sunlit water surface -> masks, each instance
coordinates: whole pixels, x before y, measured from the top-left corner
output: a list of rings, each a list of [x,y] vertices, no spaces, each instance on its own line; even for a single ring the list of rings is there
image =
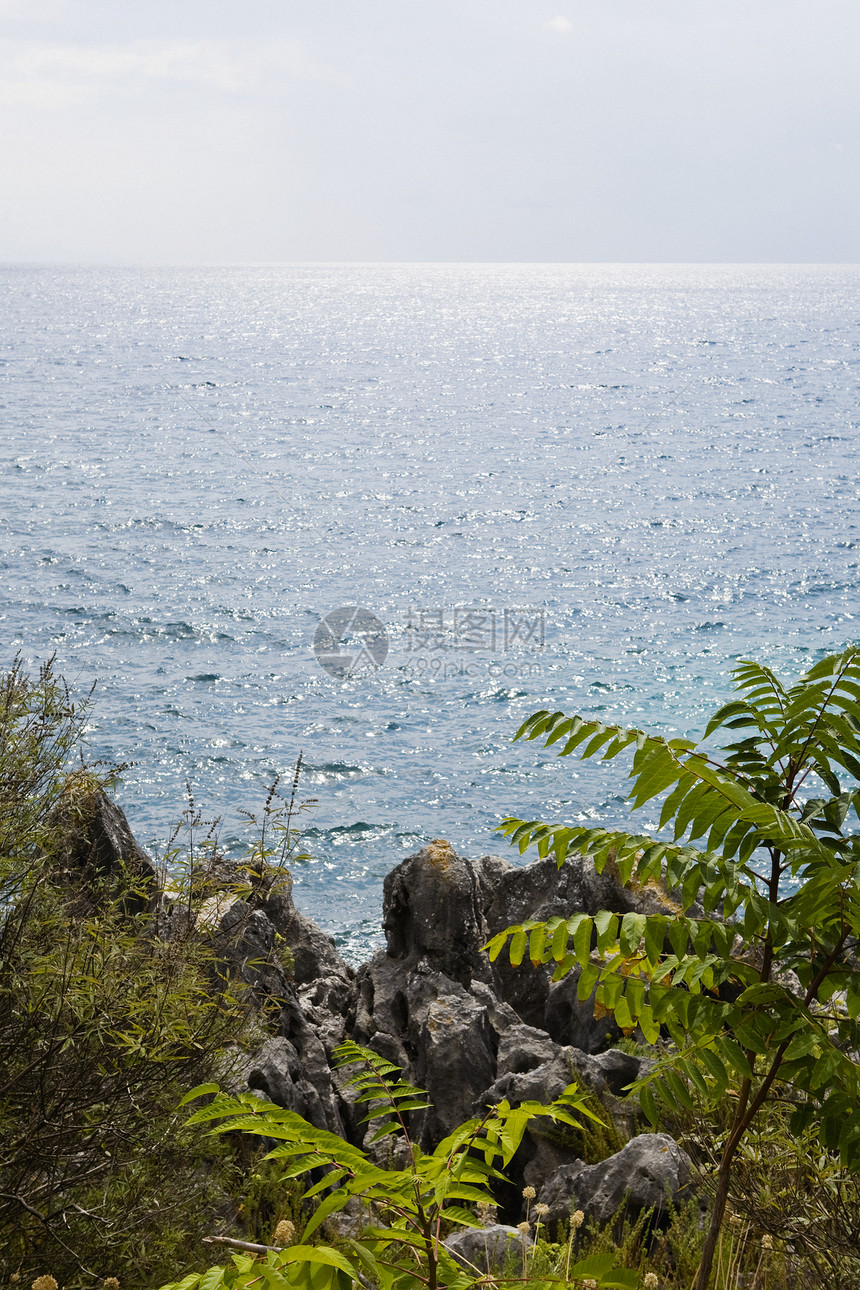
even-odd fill
[[[186,777],[206,815],[223,817],[222,838],[235,849],[243,835],[242,809],[260,813],[273,773],[289,774],[300,749],[306,762],[301,795],[319,799],[304,840],[312,858],[295,867],[297,899],[356,961],[378,940],[382,877],[398,860],[432,837],[475,855],[504,848],[493,831],[502,816],[623,822],[624,766],[566,762],[510,739],[525,714],[547,706],[695,736],[728,689],[735,660],[754,655],[791,675],[857,636],[859,540],[856,454],[860,360],[860,268],[833,266],[360,265],[165,269],[1,269],[6,338],[0,370],[3,665],[19,650],[32,662],[56,652],[61,670],[82,688],[99,681],[90,734],[92,755],[134,761],[119,795],[142,842],[160,852],[185,804]],[[388,638],[385,662],[338,679],[320,668],[312,647],[320,619],[342,606],[362,606],[378,617]]]

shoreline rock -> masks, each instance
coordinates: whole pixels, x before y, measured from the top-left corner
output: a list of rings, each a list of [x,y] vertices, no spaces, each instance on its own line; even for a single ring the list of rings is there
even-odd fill
[[[294,906],[291,880],[232,893],[227,873],[208,913],[215,948],[230,973],[247,984],[271,1031],[257,1052],[238,1057],[228,1075],[232,1089],[251,1091],[301,1115],[315,1125],[365,1145],[369,1136],[331,1069],[333,1050],[348,1037],[401,1067],[405,1079],[427,1090],[432,1107],[411,1113],[410,1133],[428,1151],[455,1127],[496,1102],[553,1101],[572,1081],[590,1092],[630,1142],[599,1165],[583,1162],[562,1135],[529,1130],[508,1172],[512,1183],[500,1198],[501,1218],[519,1221],[523,1183],[536,1188],[555,1222],[577,1206],[601,1222],[627,1198],[634,1212],[688,1194],[691,1175],[689,1159],[667,1135],[637,1133],[637,1105],[623,1100],[624,1088],[639,1076],[645,1060],[611,1046],[621,1033],[610,1018],[595,1019],[592,1001],[578,1001],[574,974],[555,985],[547,967],[513,969],[501,957],[492,965],[483,947],[494,933],[524,920],[583,912],[676,909],[669,897],[655,889],[633,894],[606,871],[599,876],[588,858],[573,856],[559,871],[551,857],[519,867],[496,855],[469,861],[440,838],[397,864],[384,881],[382,923],[387,945],[354,971],[341,957],[332,939]],[[99,869],[155,874],[119,807],[108,802],[99,812],[112,826],[99,830]],[[166,893],[157,917],[159,928],[170,927]],[[95,853],[95,843],[80,851],[83,860]]]

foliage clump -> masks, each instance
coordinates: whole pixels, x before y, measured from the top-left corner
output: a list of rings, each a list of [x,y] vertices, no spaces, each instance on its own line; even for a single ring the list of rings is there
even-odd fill
[[[177,1102],[189,1084],[211,1075],[224,1044],[240,1037],[248,1006],[222,978],[210,944],[189,922],[182,935],[159,936],[154,911],[153,874],[121,869],[109,875],[69,860],[69,839],[86,828],[118,770],[85,765],[80,754],[89,702],[76,702],[50,662],[31,678],[18,660],[0,685],[0,1272],[22,1276],[49,1269],[69,1287],[133,1268],[136,1285],[151,1284],[190,1249],[212,1206],[223,1202],[228,1153],[210,1144],[201,1149],[176,1115]]]
[[[284,1162],[284,1177],[307,1179],[303,1202],[314,1202],[299,1239],[262,1245],[215,1237],[212,1242],[238,1247],[230,1263],[187,1276],[162,1290],[249,1290],[264,1283],[273,1290],[307,1286],[311,1290],[345,1290],[370,1285],[383,1290],[410,1290],[420,1284],[430,1290],[461,1290],[488,1279],[479,1267],[463,1266],[446,1247],[443,1238],[458,1227],[475,1227],[479,1211],[494,1210],[493,1184],[506,1181],[503,1171],[516,1154],[528,1125],[537,1120],[579,1128],[578,1116],[595,1117],[573,1084],[550,1106],[529,1102],[513,1108],[505,1100],[458,1127],[427,1154],[410,1138],[409,1113],[429,1107],[425,1091],[401,1079],[399,1069],[370,1050],[348,1041],[335,1050],[336,1067],[355,1071],[344,1084],[356,1106],[369,1108],[361,1123],[376,1126],[365,1149],[314,1126],[295,1113],[250,1095],[226,1096],[213,1083],[200,1086],[187,1094],[186,1103],[213,1094],[212,1101],[193,1113],[188,1123],[215,1125],[215,1134],[246,1132],[275,1142],[266,1159]],[[527,1290],[549,1290],[571,1284],[635,1290],[639,1275],[618,1267],[613,1252],[602,1251],[571,1262],[571,1246],[553,1270],[532,1276],[532,1224],[521,1223],[521,1244],[511,1276],[492,1274],[496,1286],[511,1281]],[[396,1163],[386,1169],[375,1161],[373,1145],[394,1138]],[[332,1226],[357,1201],[361,1207],[356,1233]]]
[[[672,838],[508,818],[502,828],[522,850],[535,843],[541,855],[553,852],[560,867],[570,852],[590,856],[599,872],[610,862],[625,885],[663,884],[681,896],[678,913],[581,914],[508,928],[489,943],[492,958],[508,946],[511,962],[555,963],[555,980],[579,967],[578,998],[594,998],[628,1032],[638,1029],[650,1043],[667,1033],[675,1046],[637,1086],[643,1111],[656,1123],[660,1108],[727,1107],[714,1163],[714,1195],[696,1290],[707,1290],[739,1151],[762,1110],[775,1100],[787,1107],[792,1134],[815,1134],[822,1149],[849,1170],[860,1170],[860,976],[856,950],[860,933],[860,834],[849,827],[851,814],[860,819],[860,651],[854,648],[821,660],[793,685],[784,685],[768,667],[746,660],[735,669],[737,697],[714,713],[704,737],[731,732],[720,755],[687,739],[668,739],[578,716],[541,711],[528,718],[516,735],[560,747],[560,755],[610,759],[630,749],[633,809],[662,798],[661,829],[671,826]]]

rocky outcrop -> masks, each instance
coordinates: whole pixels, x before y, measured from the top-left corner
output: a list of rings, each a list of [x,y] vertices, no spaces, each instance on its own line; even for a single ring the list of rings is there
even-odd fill
[[[499,1028],[516,1018],[499,1007],[488,990],[471,992],[458,981],[432,969],[425,959],[407,968],[380,952],[358,974],[359,1001],[352,1036],[401,1067],[412,1082],[427,1090],[432,1109],[413,1113],[413,1129],[423,1146],[428,1147],[473,1114],[476,1104],[495,1077]]]
[[[59,867],[84,878],[83,888],[76,880],[75,891],[86,891],[92,908],[98,907],[104,900],[119,901],[129,914],[151,912],[157,907],[159,896],[158,871],[134,836],[124,812],[100,789],[73,805],[62,800],[57,820],[62,829],[64,842],[58,861]]]
[[[359,971],[354,1037],[405,1067],[412,1079],[453,1105],[463,1106],[467,1095],[475,1094],[473,1107],[483,1104],[481,1097],[524,1096],[522,1089],[539,1090],[542,1076],[519,1077],[547,1063],[543,1088],[558,1087],[563,1073],[589,1085],[596,1093],[617,1092],[636,1075],[635,1059],[611,1058],[607,1067],[588,1058],[605,1050],[620,1033],[610,1018],[595,1019],[593,1004],[577,1000],[575,975],[553,985],[548,967],[512,969],[504,955],[491,965],[483,947],[492,935],[515,922],[610,908],[623,913],[634,906],[634,898],[608,874],[598,875],[589,860],[576,856],[560,870],[548,859],[519,869],[497,856],[470,862],[438,840],[401,863],[385,880],[383,919],[387,946]],[[471,1061],[453,1061],[449,1048],[468,1042]],[[495,1061],[494,1075],[481,1091],[477,1087]],[[521,1053],[508,1064],[508,1044]],[[521,1027],[509,1041],[502,1038],[511,1027]],[[654,904],[658,894],[648,892],[647,904]]]
[[[591,1090],[626,1132],[635,1126],[635,1113],[617,1100],[639,1072],[639,1059],[608,1046],[620,1032],[610,1020],[594,1018],[594,1005],[576,998],[576,977],[553,985],[548,969],[513,968],[506,962],[491,964],[483,947],[495,932],[526,918],[633,908],[633,898],[608,875],[597,875],[590,862],[576,857],[560,872],[547,860],[519,869],[497,856],[468,861],[440,840],[402,862],[385,880],[383,921],[387,945],[359,970],[352,1037],[402,1068],[410,1081],[427,1090],[433,1108],[412,1114],[412,1132],[426,1150],[457,1125],[503,1099],[514,1105],[527,1101],[551,1102],[573,1083]],[[528,1133],[512,1170],[519,1184],[542,1185],[548,1174],[575,1161],[572,1147],[537,1123]],[[508,1210],[520,1204],[509,1196]]]
[[[430,968],[465,986],[474,979],[490,980],[491,972],[482,947],[491,933],[486,913],[495,889],[514,866],[499,857],[487,857],[475,862],[460,857],[446,840],[436,840],[397,866],[385,879],[383,893],[383,925],[389,958],[405,963],[425,961]]]
[[[333,941],[295,907],[289,874],[239,876],[227,866],[213,881],[196,925],[206,927],[227,975],[246,984],[268,1030],[257,1051],[235,1057],[223,1083],[235,1091],[249,1091],[300,1114],[317,1126],[366,1144],[371,1135],[341,1077],[331,1071],[334,1049],[347,1037],[369,1047],[402,1069],[407,1080],[427,1090],[430,1108],[411,1111],[411,1136],[428,1150],[461,1123],[500,1101],[550,1103],[572,1083],[590,1090],[624,1132],[636,1132],[636,1105],[619,1101],[643,1068],[640,1059],[612,1046],[618,1028],[577,998],[575,973],[554,984],[546,967],[513,969],[503,955],[492,965],[483,947],[493,934],[519,921],[582,912],[676,909],[668,896],[656,888],[631,894],[607,870],[599,876],[588,859],[573,856],[560,871],[550,858],[520,868],[495,855],[469,861],[439,839],[399,864],[385,879],[383,917],[386,946],[356,972],[341,958]],[[572,1206],[603,1223],[624,1203],[635,1213],[683,1199],[690,1187],[690,1161],[667,1135],[641,1134],[610,1159],[589,1166],[574,1155],[575,1134],[552,1132],[536,1121],[510,1167],[511,1187],[498,1198],[506,1219],[519,1220],[523,1184],[535,1188],[552,1221],[568,1216]],[[98,874],[125,875],[132,896],[152,908],[159,895],[155,870],[135,840],[120,809],[102,797],[90,820],[70,837],[70,859]],[[480,1266],[497,1266],[520,1232],[501,1226],[460,1233],[447,1242],[451,1251]],[[162,935],[179,934],[187,916],[165,890],[154,925]],[[373,1153],[391,1150],[389,1139]]]
[[[282,880],[261,900],[260,909],[273,927],[277,940],[289,953],[291,964],[291,976],[304,1017],[316,1032],[330,1057],[334,1049],[351,1031],[357,1003],[356,974],[337,951],[334,941],[297,909],[293,901],[291,880]]]
[[[355,1002],[355,972],[339,957],[333,942],[294,908],[289,879],[284,878],[274,895],[270,891],[257,899],[233,899],[221,917],[214,935],[216,949],[231,976],[246,983],[276,1034],[234,1074],[233,1086],[259,1092],[273,1102],[302,1115],[316,1126],[344,1135],[343,1104],[330,1066],[333,1049],[343,1040]]]
[[[579,1160],[559,1167],[546,1181],[539,1193],[538,1201],[549,1208],[545,1220],[549,1225],[568,1218],[572,1210],[581,1209],[587,1218],[603,1225],[624,1211],[634,1218],[646,1210],[653,1211],[655,1222],[665,1215],[669,1204],[678,1205],[691,1198],[693,1173],[690,1158],[669,1135],[655,1133],[636,1136],[620,1151],[600,1163],[588,1166]]]
[[[478,1270],[483,1274],[505,1272],[511,1264],[511,1272],[517,1272],[515,1261],[521,1260],[524,1247],[528,1249],[533,1243],[531,1236],[522,1234],[515,1227],[499,1224],[493,1224],[486,1227],[465,1228],[449,1236],[443,1244],[463,1267],[470,1271]]]

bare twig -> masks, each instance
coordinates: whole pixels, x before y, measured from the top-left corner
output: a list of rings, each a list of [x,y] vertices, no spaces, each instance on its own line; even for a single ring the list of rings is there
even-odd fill
[[[202,1243],[209,1245],[223,1245],[253,1253],[264,1254],[272,1251],[278,1252],[287,1247],[276,1245],[271,1245],[252,1243],[224,1236],[209,1236],[202,1238]]]

